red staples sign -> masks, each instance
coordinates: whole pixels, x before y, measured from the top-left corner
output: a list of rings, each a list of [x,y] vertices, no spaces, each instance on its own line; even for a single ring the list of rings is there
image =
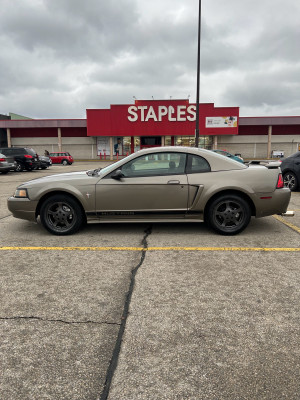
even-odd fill
[[[196,104],[190,104],[188,100],[136,100],[134,105],[111,105],[110,109],[87,109],[87,136],[192,136],[195,134]],[[200,104],[199,109],[199,117],[200,135],[203,136],[209,135],[238,134],[239,107],[231,107],[215,108],[213,103]]]

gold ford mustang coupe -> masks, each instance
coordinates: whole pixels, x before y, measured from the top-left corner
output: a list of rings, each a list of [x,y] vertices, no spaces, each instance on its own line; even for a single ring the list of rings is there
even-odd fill
[[[161,147],[142,150],[104,168],[87,171],[53,175],[32,180],[20,185],[13,196],[8,199],[8,207],[14,217],[34,221],[40,216],[41,223],[51,233],[57,235],[74,234],[86,221],[113,222],[206,222],[208,226],[220,234],[227,235],[237,234],[246,228],[252,216],[257,218],[267,216],[286,213],[291,194],[290,190],[284,187],[279,163],[270,163],[266,165],[246,165],[208,150],[184,147]]]

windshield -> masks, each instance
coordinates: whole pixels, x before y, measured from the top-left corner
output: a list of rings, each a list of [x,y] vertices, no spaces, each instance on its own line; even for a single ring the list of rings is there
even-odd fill
[[[115,169],[117,169],[119,165],[122,165],[122,161],[124,160],[119,160],[121,161],[118,161],[107,166],[101,169],[100,173],[101,175],[104,174],[108,173],[114,170]]]

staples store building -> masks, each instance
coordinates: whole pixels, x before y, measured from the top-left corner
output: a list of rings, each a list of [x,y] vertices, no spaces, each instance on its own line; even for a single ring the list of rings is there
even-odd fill
[[[98,152],[105,148],[109,155],[113,152],[113,147],[118,141],[122,143],[121,150],[122,154],[126,153],[131,153],[143,148],[168,145],[174,146],[194,146],[195,138],[196,104],[190,104],[188,100],[160,101],[142,101],[136,100],[134,105],[112,105],[109,110],[87,110],[87,136],[97,137],[97,144]],[[200,133],[201,131],[200,144],[201,147],[212,148],[217,145],[217,136],[226,134],[238,135],[238,108],[220,108],[216,109],[213,104],[201,104],[201,112],[199,117]]]
[[[109,109],[87,109],[85,119],[47,120],[23,119],[14,119],[14,117],[0,116],[0,131],[1,147],[8,146],[26,146],[33,147],[38,153],[43,154],[45,149],[51,152],[60,151],[69,151],[75,159],[93,159],[98,158],[112,159],[116,158],[116,146],[119,151],[119,156],[124,156],[143,148],[168,145],[175,146],[194,146],[195,138],[196,105],[191,103],[187,100],[136,100],[133,105],[111,105]],[[270,117],[248,118],[239,117],[239,107],[216,107],[212,103],[199,105],[199,127],[200,131],[199,146],[209,149],[224,149],[235,154],[240,154],[245,158],[263,158],[281,151],[286,156],[298,150],[300,142],[300,117]]]

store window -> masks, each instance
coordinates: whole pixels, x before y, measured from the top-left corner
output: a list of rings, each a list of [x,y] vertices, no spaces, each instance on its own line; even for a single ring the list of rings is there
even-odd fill
[[[171,146],[172,142],[171,141],[171,136],[165,136],[165,146]]]
[[[141,146],[144,147],[152,147],[161,146],[161,136],[147,136],[149,137],[144,136],[140,138],[141,140]]]
[[[123,137],[123,149],[124,155],[129,155],[131,152],[131,137]]]
[[[210,150],[213,148],[213,136],[200,136],[199,139],[199,147]]]
[[[140,137],[134,137],[134,152],[135,152],[140,150]]]
[[[175,136],[175,146],[184,146],[191,147],[195,146],[195,140],[194,136]]]
[[[195,137],[193,136],[176,136],[175,139],[175,146],[181,146],[194,147],[195,145]],[[207,149],[212,149],[213,147],[213,136],[200,136],[199,139],[199,147]]]

